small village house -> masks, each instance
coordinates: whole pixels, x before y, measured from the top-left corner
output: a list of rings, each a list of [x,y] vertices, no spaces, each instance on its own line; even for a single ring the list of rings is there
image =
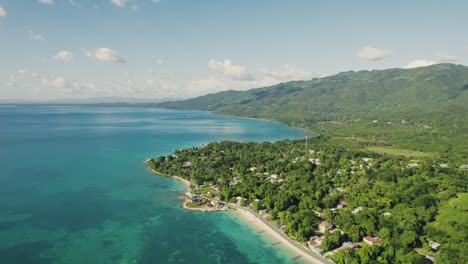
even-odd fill
[[[364,242],[369,245],[374,245],[380,242],[381,240],[381,239],[377,237],[367,236],[363,238],[363,242]]]

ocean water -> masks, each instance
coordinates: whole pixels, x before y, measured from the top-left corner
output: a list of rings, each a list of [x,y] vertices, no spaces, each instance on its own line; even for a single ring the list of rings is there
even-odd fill
[[[221,140],[256,141],[270,141],[288,138],[299,138],[307,135],[304,131],[275,123],[255,120],[225,117],[197,111],[179,111],[155,109],[61,106],[48,107],[43,106],[11,107],[1,106],[0,111],[0,263],[181,263],[295,263],[290,259],[295,256],[276,245],[230,213],[208,213],[185,211],[177,197],[186,188],[182,184],[170,178],[156,176],[150,173],[142,162],[145,158],[170,154],[173,150]]]

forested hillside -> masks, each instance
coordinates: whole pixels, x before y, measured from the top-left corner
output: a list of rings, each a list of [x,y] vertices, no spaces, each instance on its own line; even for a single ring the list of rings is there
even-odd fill
[[[466,147],[468,126],[466,121],[468,114],[468,67],[462,65],[446,64],[438,64],[430,66],[411,69],[394,69],[351,72],[344,72],[332,76],[304,81],[282,83],[274,86],[246,91],[229,91],[203,96],[185,101],[160,103],[159,107],[179,109],[194,109],[211,111],[222,114],[275,120],[291,125],[308,128],[316,133],[355,141],[364,146],[383,146],[395,149],[403,149],[433,153],[454,161],[463,162],[467,157]]]

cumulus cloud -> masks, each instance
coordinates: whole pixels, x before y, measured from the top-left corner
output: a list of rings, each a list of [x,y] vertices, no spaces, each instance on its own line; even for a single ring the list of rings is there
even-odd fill
[[[213,59],[208,62],[208,68],[211,70],[218,72],[223,73],[225,77],[234,80],[252,80],[253,78],[246,70],[244,66],[240,65],[236,65],[231,62],[230,60],[218,61],[214,59]]]
[[[370,46],[366,46],[362,48],[357,52],[357,56],[362,59],[372,61],[376,61],[381,60],[385,58],[390,57],[394,55],[394,51],[389,49],[383,48],[377,48]]]
[[[436,55],[435,60],[438,62],[454,62],[458,61],[458,58],[455,56],[447,54],[446,54],[441,53]]]
[[[125,6],[127,2],[127,0],[111,0],[111,3],[119,7],[125,7]]]
[[[45,87],[58,88],[65,88],[68,84],[65,79],[64,77],[58,76],[47,76],[41,78],[41,85]]]
[[[38,3],[50,5],[54,4],[56,2],[53,0],[37,0]]]
[[[165,63],[165,61],[163,59],[159,58],[155,60],[155,63],[159,65],[161,65]]]
[[[0,17],[6,17],[7,15],[7,13],[3,6],[0,4]]]
[[[108,48],[100,48],[95,50],[89,51],[86,50],[82,52],[86,55],[86,56],[94,58],[101,61],[104,61],[116,63],[125,63],[125,59],[118,53],[115,51]]]
[[[52,57],[54,58],[54,59],[66,62],[72,62],[73,60],[73,54],[70,52],[63,50],[61,51],[60,51]]]
[[[257,70],[254,77],[249,74],[250,78],[238,78],[240,74],[246,72],[244,68],[240,69],[232,70],[232,63],[224,61],[215,61],[211,60],[209,64],[210,69],[223,73],[223,75],[192,81],[187,84],[181,97],[193,97],[228,90],[246,90],[256,88],[269,86],[284,82],[296,80],[305,80],[317,77],[323,76],[323,74],[317,72],[309,71],[292,66],[286,65],[279,69],[259,68]],[[237,74],[226,74],[226,71],[230,73],[234,72]]]
[[[33,32],[34,31],[30,30],[28,31],[30,39],[34,41],[44,41],[46,40],[41,34]]]
[[[405,68],[413,68],[429,66],[437,63],[436,61],[432,60],[416,59],[418,60],[414,60],[408,63]]]

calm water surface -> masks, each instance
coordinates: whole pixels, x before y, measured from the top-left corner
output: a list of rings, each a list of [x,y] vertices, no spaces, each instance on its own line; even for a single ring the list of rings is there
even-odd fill
[[[198,213],[183,210],[177,196],[185,190],[183,185],[169,178],[153,176],[142,163],[145,158],[170,154],[173,150],[221,140],[256,141],[269,141],[306,136],[304,131],[269,122],[218,116],[204,112],[130,108],[68,107],[32,107],[0,107],[0,263],[223,263],[291,263],[291,254],[283,250],[229,213]]]

